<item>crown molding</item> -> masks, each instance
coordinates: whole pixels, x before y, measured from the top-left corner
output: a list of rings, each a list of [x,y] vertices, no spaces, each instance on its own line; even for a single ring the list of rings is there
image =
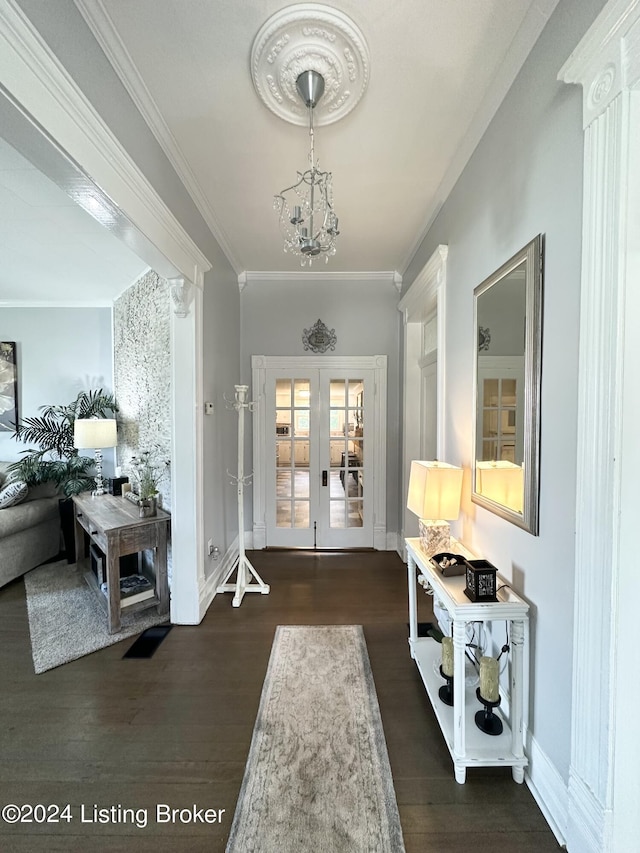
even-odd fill
[[[241,292],[248,283],[267,283],[271,282],[294,283],[298,284],[324,282],[331,283],[355,282],[378,283],[384,283],[392,285],[399,294],[402,287],[402,276],[396,271],[354,271],[308,272],[302,271],[298,272],[284,271],[244,271],[238,275],[238,284]]]
[[[506,54],[488,88],[484,99],[471,119],[468,129],[451,162],[439,186],[425,218],[425,225],[411,245],[400,269],[405,273],[468,162],[514,82],[525,61],[560,0],[539,0],[531,5]]]
[[[240,273],[241,267],[230,246],[229,242],[179,145],[162,116],[161,112],[143,80],[137,67],[122,40],[102,0],[74,0],[75,4],[156,140],[161,147],[235,272]]]

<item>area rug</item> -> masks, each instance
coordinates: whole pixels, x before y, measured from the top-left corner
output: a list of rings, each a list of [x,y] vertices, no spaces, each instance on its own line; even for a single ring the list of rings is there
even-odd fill
[[[405,850],[377,698],[364,638],[361,626],[279,626],[276,632],[241,790],[226,853],[380,853],[401,853]]]
[[[122,630],[115,634],[109,634],[106,614],[100,605],[93,590],[87,585],[82,572],[76,565],[63,561],[45,565],[31,571],[24,576],[33,661],[35,673],[41,673],[137,634],[149,627],[167,621],[167,615],[159,616],[154,607],[135,615],[123,613]]]

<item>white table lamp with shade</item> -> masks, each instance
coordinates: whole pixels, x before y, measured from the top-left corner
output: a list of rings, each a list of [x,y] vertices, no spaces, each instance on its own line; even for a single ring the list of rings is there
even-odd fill
[[[93,449],[95,453],[96,476],[95,474],[96,488],[92,494],[98,496],[106,494],[104,487],[102,475],[102,449],[117,446],[117,427],[115,419],[95,418],[76,419],[74,423],[74,447],[78,449]]]
[[[407,504],[407,508],[419,518],[420,537],[422,549],[428,557],[441,552],[448,552],[450,548],[450,528],[448,522],[458,518],[460,509],[463,469],[443,462],[433,461],[412,461],[411,465]]]

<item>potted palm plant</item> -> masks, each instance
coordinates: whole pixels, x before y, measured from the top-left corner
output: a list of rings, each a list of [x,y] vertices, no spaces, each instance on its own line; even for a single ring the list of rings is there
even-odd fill
[[[78,418],[112,417],[118,410],[115,397],[102,389],[80,392],[73,401],[65,405],[51,405],[40,407],[40,416],[23,418],[14,428],[13,437],[23,443],[37,445],[21,452],[21,459],[8,468],[15,476],[32,486],[53,482],[62,496],[60,506],[63,533],[68,560],[73,560],[73,517],[71,496],[93,488],[94,459],[80,455],[74,445],[74,423]]]

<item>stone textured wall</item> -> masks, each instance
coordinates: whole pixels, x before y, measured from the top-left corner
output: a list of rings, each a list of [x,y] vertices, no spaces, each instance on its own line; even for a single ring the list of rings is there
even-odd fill
[[[132,456],[146,450],[157,456],[159,460],[171,460],[171,356],[170,299],[168,282],[150,270],[121,295],[114,304],[114,391],[119,405],[117,463],[134,483],[129,463]],[[171,505],[171,483],[170,468],[159,486],[161,506],[170,511]]]

